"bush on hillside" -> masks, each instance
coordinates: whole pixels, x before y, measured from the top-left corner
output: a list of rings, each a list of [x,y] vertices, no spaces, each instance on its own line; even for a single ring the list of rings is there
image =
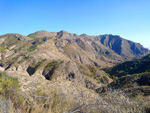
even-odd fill
[[[12,77],[6,74],[8,73],[5,72],[0,72],[0,95],[1,95],[8,99],[9,98],[12,96],[13,96],[13,95],[16,91],[16,89],[17,91],[19,87],[19,83],[17,78],[13,77]]]

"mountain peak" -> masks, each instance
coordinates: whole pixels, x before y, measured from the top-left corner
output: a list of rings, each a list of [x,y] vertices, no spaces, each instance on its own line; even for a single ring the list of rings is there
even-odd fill
[[[62,30],[57,33],[62,33],[69,34],[69,32]]]
[[[84,33],[79,36],[88,36],[88,35]]]
[[[52,36],[52,37],[56,36],[57,33],[55,32],[50,32],[43,30],[39,31],[38,31],[34,33],[29,34],[28,37],[34,38],[38,38],[47,37],[48,35],[48,37]]]
[[[34,33],[49,33],[49,32],[45,30],[41,30],[36,32]]]

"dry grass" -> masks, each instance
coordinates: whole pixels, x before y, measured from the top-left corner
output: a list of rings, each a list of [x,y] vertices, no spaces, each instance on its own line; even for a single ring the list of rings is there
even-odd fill
[[[81,81],[75,82],[77,81],[71,80],[73,81],[57,81],[52,83],[48,83],[43,85],[39,84],[40,88],[36,83],[33,82],[30,86],[29,90],[23,93],[19,90],[15,90],[13,95],[7,95],[7,99],[4,94],[0,100],[0,109],[2,113],[5,111],[9,113],[146,113],[146,106],[148,110],[149,105],[149,101],[147,101],[144,105],[143,103],[143,99],[133,99],[128,97],[123,91],[119,90],[108,90],[107,92],[100,94],[98,94],[93,91],[89,89],[85,88]]]

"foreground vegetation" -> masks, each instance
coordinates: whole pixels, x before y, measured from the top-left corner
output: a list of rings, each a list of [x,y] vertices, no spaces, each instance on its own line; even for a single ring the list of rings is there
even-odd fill
[[[67,88],[65,84],[60,83],[50,88],[52,89],[48,89],[40,87],[36,88],[37,84],[33,83],[31,87],[33,87],[27,92],[22,92],[17,78],[12,77],[8,75],[4,72],[0,72],[0,109],[2,113],[43,113],[41,112],[48,113],[63,113],[61,112],[68,113],[120,113],[143,113],[147,112],[148,113],[148,107],[149,103],[147,102],[143,103],[143,99],[141,98],[138,99],[134,98],[129,98],[127,94],[126,94],[121,90],[113,90],[109,89],[107,92],[101,93],[98,94],[91,90],[89,90],[76,83],[75,81],[72,81],[70,85],[71,88],[65,89]]]

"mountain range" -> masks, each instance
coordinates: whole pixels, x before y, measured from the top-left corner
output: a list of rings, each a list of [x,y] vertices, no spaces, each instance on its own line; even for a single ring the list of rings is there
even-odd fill
[[[95,96],[99,93],[106,92],[101,88],[106,89],[112,87],[118,89],[125,88],[126,85],[120,86],[120,81],[126,79],[131,80],[133,76],[137,77],[132,79],[134,80],[134,84],[137,79],[144,80],[146,79],[141,77],[148,77],[148,75],[137,75],[137,73],[144,73],[149,70],[149,61],[147,57],[143,57],[149,54],[150,50],[143,47],[140,43],[136,43],[132,41],[124,39],[118,35],[107,34],[103,35],[91,36],[84,34],[80,35],[64,31],[55,32],[39,31],[29,34],[28,36],[24,36],[20,34],[14,33],[10,33],[0,36],[0,71],[5,71],[10,75],[18,78],[21,88],[22,92],[27,92],[31,89],[37,87],[47,88],[48,91],[51,88],[53,84],[62,84],[56,87],[60,89],[66,88],[67,91],[72,91],[73,85],[69,85],[72,81],[82,89],[83,88],[88,91]],[[145,85],[149,86],[149,80]],[[132,75],[129,77],[125,76],[128,74]],[[31,85],[35,82],[35,86]],[[129,84],[132,86],[133,82]],[[61,85],[65,83],[67,85]],[[36,85],[40,84],[41,86]],[[142,57],[143,59],[139,59]]]
[[[89,36],[85,34],[79,35],[71,33],[64,31],[56,32],[39,31],[29,34],[28,36],[24,36],[19,34],[7,34],[0,36],[0,51],[1,49],[0,57],[0,66],[6,70],[14,71],[14,72],[19,70],[23,72],[24,71],[28,76],[37,75],[44,76],[47,80],[65,79],[71,76],[78,78],[82,75],[94,76],[100,79],[99,74],[101,70],[97,69],[99,68],[110,67],[127,60],[131,60],[142,56],[150,53],[150,50],[144,48],[141,44],[130,41],[123,38],[117,35],[112,35],[106,34],[108,35]],[[94,74],[92,73],[94,69]]]

